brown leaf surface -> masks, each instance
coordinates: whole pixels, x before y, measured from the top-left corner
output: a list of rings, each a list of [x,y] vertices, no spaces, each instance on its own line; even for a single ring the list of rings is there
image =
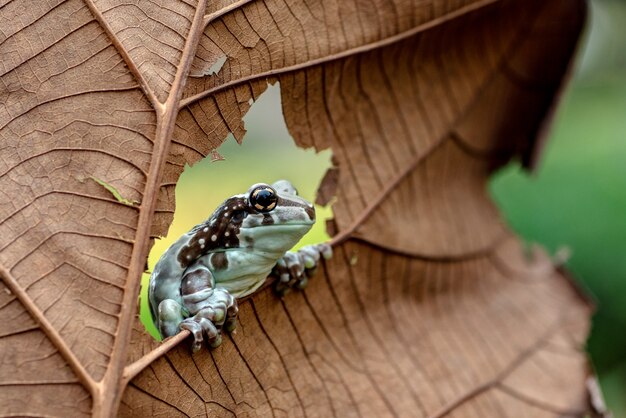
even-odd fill
[[[0,190],[5,197],[0,204],[0,354],[0,414],[40,416],[191,415],[551,416],[581,415],[587,410],[585,341],[590,309],[539,249],[529,257],[504,226],[484,187],[492,170],[515,155],[530,163],[534,144],[557,93],[580,32],[584,10],[580,1],[284,1],[273,0],[136,2],[77,0],[42,3],[15,0],[0,3],[0,139]],[[182,335],[161,345],[149,339],[136,319],[136,299],[151,237],[165,234],[174,213],[174,186],[184,167],[208,155],[232,132],[239,141],[245,132],[242,117],[267,85],[279,81],[284,114],[291,133],[300,146],[332,147],[337,167],[324,192],[335,188],[336,257],[325,265],[307,290],[279,300],[266,289],[242,303],[239,331],[217,350],[191,356]],[[113,186],[132,206],[116,200],[102,184]]]

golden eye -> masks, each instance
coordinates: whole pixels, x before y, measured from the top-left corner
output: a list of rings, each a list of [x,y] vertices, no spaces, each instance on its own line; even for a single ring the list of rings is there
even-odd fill
[[[275,208],[277,203],[278,198],[275,190],[269,186],[264,185],[256,188],[250,193],[249,199],[250,205],[254,207],[257,211],[262,212],[269,212]]]

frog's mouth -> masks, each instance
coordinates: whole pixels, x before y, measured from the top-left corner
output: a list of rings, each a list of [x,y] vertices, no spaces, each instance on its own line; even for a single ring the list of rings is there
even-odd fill
[[[298,240],[308,232],[313,226],[314,222],[297,221],[299,222],[264,225],[257,225],[240,228],[239,236],[248,236],[258,238],[276,239],[279,240],[283,237],[287,239],[293,239],[297,236]]]
[[[262,252],[268,252],[274,254],[281,254],[293,247],[312,227],[313,222],[299,221],[297,222],[293,222],[270,225],[260,225],[247,228],[241,228],[237,237],[242,247]]]
[[[280,208],[274,211],[263,213],[249,214],[244,220],[240,228],[254,228],[258,227],[269,228],[279,227],[283,228],[296,227],[301,227],[313,225],[315,221],[315,214],[314,209],[308,210],[300,207],[296,208],[292,207]]]
[[[269,231],[283,229],[298,229],[302,227],[312,227],[316,221],[298,221],[296,222],[292,222],[276,224],[263,224],[263,223],[255,225],[243,226],[239,229],[243,230],[256,229],[263,227],[262,229],[265,229]]]

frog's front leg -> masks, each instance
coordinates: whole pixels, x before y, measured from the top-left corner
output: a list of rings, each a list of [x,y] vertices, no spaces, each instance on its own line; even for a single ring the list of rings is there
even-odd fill
[[[164,338],[167,338],[176,335],[180,330],[179,325],[184,320],[185,314],[182,305],[178,302],[172,299],[165,299],[158,305],[158,322],[160,335]]]
[[[214,278],[207,266],[199,263],[186,269],[181,282],[181,294],[184,307],[190,316],[180,322],[180,329],[190,330],[194,337],[192,348],[195,353],[200,349],[205,336],[210,347],[218,347],[221,343],[221,330],[232,331],[236,325],[236,318],[238,311],[237,301],[228,291],[222,288],[216,288]]]
[[[324,244],[308,245],[295,252],[288,251],[277,263],[273,270],[272,274],[278,278],[275,288],[276,292],[281,296],[285,294],[292,288],[303,289],[307,284],[309,279],[315,272],[318,266],[320,258],[329,259],[332,257],[332,249],[329,244],[323,243]]]

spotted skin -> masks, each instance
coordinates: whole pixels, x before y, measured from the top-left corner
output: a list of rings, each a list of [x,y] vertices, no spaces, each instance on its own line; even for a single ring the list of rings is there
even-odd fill
[[[279,278],[278,292],[283,295],[289,288],[303,288],[321,257],[330,257],[330,247],[326,245],[308,246],[297,252],[288,252],[315,223],[315,213],[313,205],[297,195],[296,189],[285,179],[271,185],[255,183],[246,194],[235,195],[223,202],[208,219],[182,236],[166,250],[155,267],[151,276],[148,295],[153,319],[163,338],[172,336],[184,329],[189,330],[194,337],[193,350],[198,351],[205,341],[211,348],[221,343],[221,331],[234,329],[238,310],[236,299],[252,293],[260,287],[271,272]]]
[[[225,253],[223,252],[216,252],[211,255],[210,260],[212,266],[214,270],[224,270],[228,268],[228,259]]]
[[[187,244],[183,245],[178,254],[178,260],[181,266],[187,267],[204,254],[220,249],[235,248],[239,247],[238,235],[241,223],[233,221],[233,214],[251,209],[246,207],[246,197],[231,197],[225,201],[208,221],[195,227]]]

